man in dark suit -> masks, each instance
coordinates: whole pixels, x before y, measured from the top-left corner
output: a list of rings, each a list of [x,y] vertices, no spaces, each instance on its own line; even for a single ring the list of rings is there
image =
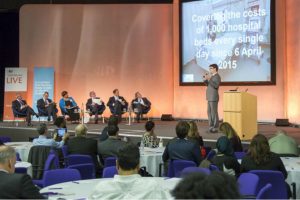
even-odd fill
[[[101,169],[97,158],[97,140],[92,139],[90,138],[86,138],[87,133],[87,129],[88,130],[86,126],[82,124],[79,125],[75,127],[75,135],[77,136],[69,140],[67,144],[68,150],[68,154],[81,154],[90,155],[92,158],[94,162],[95,168],[95,173],[100,172],[99,170]]]
[[[119,91],[118,89],[114,89],[113,92],[114,96],[110,97],[109,102],[108,100],[107,107],[108,105],[112,114],[118,116],[119,120],[120,123],[121,121],[123,112],[125,111],[126,113],[128,106],[128,104],[126,100],[121,96],[119,96]]]
[[[119,127],[112,125],[107,127],[108,131],[109,138],[104,141],[99,143],[98,146],[98,153],[100,157],[102,164],[104,164],[104,159],[108,157],[117,157],[119,149],[126,145],[126,142],[122,141],[118,136]]]
[[[57,117],[57,114],[56,103],[55,103],[50,99],[49,98],[49,94],[46,90],[43,95],[43,98],[39,99],[37,102],[37,106],[40,111],[44,114],[47,114],[48,118],[48,121],[50,121],[50,117],[52,116],[53,117],[53,121],[55,121]]]
[[[96,97],[96,93],[93,91],[91,91],[89,95],[90,95],[90,97],[87,101],[86,106],[86,110],[88,110],[90,115],[90,116],[95,115],[95,124],[99,123],[98,122],[98,115],[101,115],[104,111],[106,108],[104,102],[98,97]]]
[[[221,83],[221,78],[219,74],[218,73],[218,65],[216,64],[212,64],[209,66],[210,74],[208,74],[204,75],[204,82],[207,86],[206,95],[206,99],[208,102],[208,106],[207,111],[208,115],[209,127],[209,132],[214,133],[216,133],[219,127],[218,107],[219,95],[218,91],[220,83]]]
[[[16,95],[16,100],[13,101],[12,104],[13,109],[18,112],[25,116],[26,116],[26,121],[28,126],[31,126],[31,115],[36,115],[36,117],[39,117],[37,113],[29,106],[25,100],[23,100],[21,95],[19,94]]]
[[[190,128],[188,123],[184,121],[180,121],[176,126],[176,130],[177,138],[172,139],[167,145],[163,154],[163,161],[166,162],[169,160],[185,160],[194,161],[197,165],[197,167],[200,163],[201,159],[201,155],[199,145],[191,141],[186,139],[189,129]]]
[[[12,147],[2,145],[4,146],[0,146],[0,199],[42,199],[44,198],[39,192],[38,188],[34,186],[34,185],[29,175],[25,174],[15,174],[16,153],[14,149]]]
[[[135,99],[132,100],[131,105],[134,113],[136,113],[137,117],[137,122],[139,122],[142,117],[142,114],[144,114],[148,113],[151,108],[151,103],[146,97],[142,97],[142,95],[138,92],[136,92],[135,95]]]

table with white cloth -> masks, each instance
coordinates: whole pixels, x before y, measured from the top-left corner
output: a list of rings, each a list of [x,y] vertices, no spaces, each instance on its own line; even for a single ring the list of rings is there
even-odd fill
[[[21,162],[17,161],[15,165],[15,168],[26,168],[27,170],[27,174],[32,177],[32,164],[28,162]]]
[[[33,145],[32,142],[7,142],[9,143],[5,143],[5,145],[10,146],[14,148],[16,152],[18,152],[22,161],[28,161],[28,157],[30,149]]]
[[[162,155],[164,151],[165,147],[161,147],[155,148],[144,147],[143,150],[141,147],[140,150],[140,167],[141,167],[145,166],[147,171],[147,172],[156,177],[160,176],[159,175],[159,166],[161,162],[162,164]]]
[[[49,194],[49,199],[87,199],[93,190],[100,181],[110,181],[113,179],[111,178],[103,178],[99,179],[91,179],[87,180],[75,181],[67,182],[53,185],[46,187],[41,190],[40,189],[40,193]],[[157,179],[158,181],[162,181],[164,182],[163,186],[166,189],[171,191],[177,184],[181,179],[177,178],[167,179],[159,177],[145,177],[144,179],[150,178],[153,179]]]
[[[300,157],[281,157],[281,161],[282,160],[285,167],[288,173],[288,177],[287,177],[286,181],[289,185],[292,183],[296,183],[296,197],[299,198],[300,198]]]

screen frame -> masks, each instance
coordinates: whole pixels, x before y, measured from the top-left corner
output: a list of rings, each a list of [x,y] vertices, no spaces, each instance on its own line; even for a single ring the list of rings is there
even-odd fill
[[[275,16],[276,18],[275,5],[275,0],[270,0],[270,39],[271,37],[270,42],[271,42],[270,46],[271,60],[270,58],[271,64],[271,73],[270,71],[271,80],[269,81],[256,81],[234,82],[221,82],[220,86],[221,85],[228,86],[244,86],[242,85],[248,86],[269,85],[276,85],[276,23]],[[206,1],[204,0],[181,0],[179,3],[179,66],[179,86],[205,86],[207,85],[203,82],[183,82],[183,49],[183,29],[182,24],[183,26],[182,19],[183,21],[182,12],[182,8],[184,3],[200,1]]]

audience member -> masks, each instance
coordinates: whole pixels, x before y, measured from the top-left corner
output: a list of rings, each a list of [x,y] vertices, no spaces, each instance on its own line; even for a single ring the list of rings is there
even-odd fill
[[[299,154],[298,145],[296,141],[292,137],[288,136],[286,132],[282,130],[278,130],[280,131],[277,131],[276,136],[273,137],[269,139],[270,150],[275,153],[279,154],[281,156],[298,156]]]
[[[151,108],[151,103],[146,97],[142,97],[141,93],[140,92],[136,92],[135,95],[135,99],[132,100],[131,105],[134,113],[135,113],[137,117],[137,121],[139,124],[139,122],[142,117],[142,115],[148,113]]]
[[[242,146],[241,141],[238,135],[231,125],[229,123],[225,122],[223,122],[220,126],[220,131],[230,140],[234,151],[237,152],[241,152],[243,151],[243,147]]]
[[[101,133],[99,139],[100,142],[102,142],[106,140],[107,138],[108,140],[109,135],[108,137],[108,126],[111,126],[117,126],[118,128],[118,117],[117,117],[113,115],[112,114],[108,120],[108,124],[109,125],[105,127],[104,128]]]
[[[120,148],[118,153],[116,166],[119,174],[114,176],[113,180],[99,181],[99,183],[94,189],[91,194],[89,198],[92,199],[170,199],[171,195],[167,189],[164,189],[163,184],[156,179],[147,177],[145,178],[141,177],[138,173],[139,169],[140,156],[139,149],[136,145],[130,143]]]
[[[59,118],[58,116],[54,122],[54,125],[58,128],[66,128],[67,130],[66,122],[65,118],[63,116],[59,116]]]
[[[53,121],[54,122],[56,120],[57,116],[56,111],[57,113],[56,104],[50,99],[49,98],[49,94],[46,90],[46,92],[44,92],[43,97],[37,101],[37,106],[40,111],[39,112],[41,111],[44,116],[46,114],[48,117],[48,119],[46,120],[50,121],[52,115]]]
[[[227,137],[225,136],[220,136],[222,137],[218,138],[216,145],[218,151],[216,155],[212,158],[211,162],[215,165],[222,171],[223,171],[228,174],[238,176],[240,173],[240,165],[237,160],[234,154],[233,147],[232,149],[231,143]]]
[[[47,138],[48,129],[46,124],[45,123],[41,123],[37,128],[37,132],[39,133],[39,137],[33,140],[33,146],[50,146],[54,148],[61,148],[65,143],[65,142],[69,136],[69,134],[67,133],[65,133],[60,142],[57,142],[56,140],[58,136],[57,133],[55,133],[53,134],[53,138]]]
[[[96,140],[89,138],[86,137],[88,129],[85,125],[81,124],[75,127],[75,137],[69,140],[67,145],[68,149],[68,154],[79,154],[90,155],[92,158],[94,162],[95,167],[95,171],[97,172],[101,170],[97,157],[97,140]]]
[[[59,102],[59,104],[62,114],[68,118],[69,117],[71,121],[78,121],[80,117],[79,111],[78,113],[79,107],[78,108],[77,104],[73,98],[69,96],[67,91],[64,91],[61,93],[62,97]]]
[[[172,195],[177,199],[239,199],[240,197],[239,190],[235,178],[223,172],[215,171],[208,175],[201,173],[193,173],[188,175],[184,178],[179,183],[172,192]]]
[[[108,102],[107,105],[107,107],[108,105],[112,114],[118,117],[119,121],[120,123],[122,119],[122,115],[125,110],[126,113],[128,108],[128,104],[127,101],[123,98],[125,97],[119,96],[119,91],[118,89],[114,89],[113,92],[114,96],[110,97]]]
[[[89,93],[90,97],[87,101],[86,106],[86,110],[88,110],[90,116],[95,115],[95,124],[99,123],[98,122],[98,115],[101,115],[104,111],[106,108],[104,102],[98,97],[97,97],[95,92],[93,91],[92,91]]]
[[[189,125],[188,123],[184,121],[180,121],[177,125],[176,127],[176,131],[177,137],[171,140],[167,145],[163,154],[163,161],[166,162],[170,159],[171,160],[178,160],[176,159],[194,161],[198,166],[201,160],[201,155],[199,145],[186,139],[189,129]]]
[[[157,137],[154,132],[155,124],[153,121],[147,121],[145,125],[146,132],[144,134],[142,138],[141,145],[143,145],[145,147],[151,147],[153,148],[158,147],[159,143],[159,139]]]
[[[100,157],[102,164],[104,164],[104,159],[108,157],[117,157],[117,156],[119,149],[126,145],[126,142],[122,141],[119,137],[118,134],[119,128],[116,126],[110,125],[112,126],[108,126],[108,132],[109,138],[106,140],[98,144],[98,153]]]
[[[37,117],[39,117],[37,113],[32,109],[22,97],[21,94],[17,93],[16,96],[16,101],[15,99],[12,103],[12,107],[16,112],[20,113],[26,117],[27,126],[32,126],[31,121],[31,116],[34,115]]]
[[[14,149],[12,147],[8,146],[0,146],[0,199],[43,199],[43,197],[39,192],[38,188],[34,186],[34,185],[29,175],[25,174],[20,174],[14,173],[15,169],[16,159],[16,153]]]
[[[203,140],[202,136],[200,136],[197,125],[195,121],[192,121],[188,122],[190,129],[189,127],[189,131],[188,134],[187,139],[195,142],[201,147],[205,144],[203,144]]]

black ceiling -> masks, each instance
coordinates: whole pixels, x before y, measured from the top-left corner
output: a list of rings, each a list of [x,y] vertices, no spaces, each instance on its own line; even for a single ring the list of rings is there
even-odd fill
[[[106,4],[110,3],[115,4],[126,4],[135,3],[133,4],[140,3],[152,4],[155,3],[171,3],[174,1],[172,0],[0,0],[0,8],[2,11],[5,10],[19,10],[20,7],[25,4]]]

